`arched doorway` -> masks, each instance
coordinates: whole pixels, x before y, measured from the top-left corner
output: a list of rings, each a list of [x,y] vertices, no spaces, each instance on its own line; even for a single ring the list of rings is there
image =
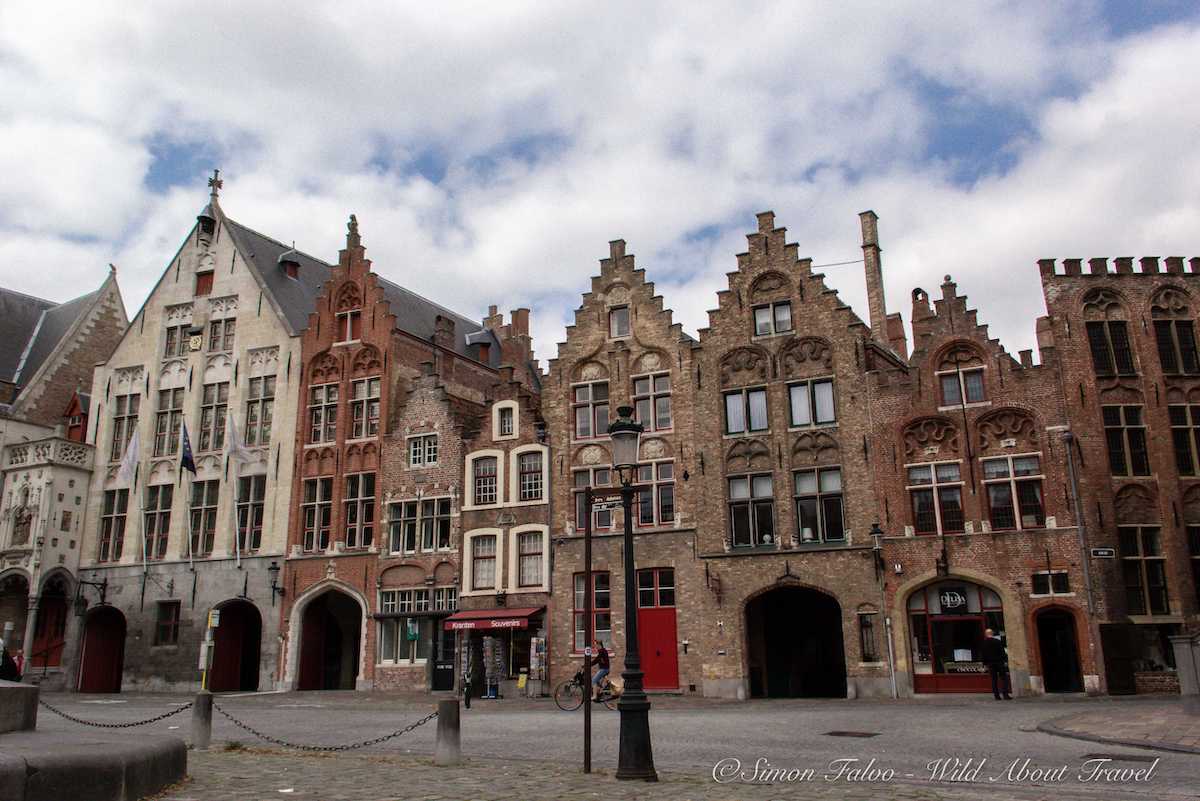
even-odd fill
[[[962,579],[948,579],[929,584],[914,591],[908,598],[909,642],[914,675],[914,691],[918,693],[953,692],[991,692],[989,669],[981,659],[984,631],[990,627],[1007,646],[1002,603],[999,595],[990,588]]]
[[[0,632],[7,623],[12,623],[11,632],[5,640],[5,645],[11,654],[15,655],[17,650],[25,647],[24,639],[29,601],[29,581],[23,573],[14,572],[0,580]]]
[[[307,690],[355,689],[359,668],[360,635],[363,611],[359,603],[344,592],[329,590],[308,603],[302,614],[299,674],[296,689]]]
[[[253,692],[258,690],[262,623],[260,613],[253,603],[241,599],[225,602],[217,607],[220,613],[219,624],[213,632],[214,650],[209,678],[209,689],[214,692],[231,691]]]
[[[801,587],[780,587],[761,594],[746,604],[747,653],[751,695],[756,697],[846,697],[846,676],[841,609],[835,598],[820,591]]]
[[[1052,607],[1037,613],[1037,630],[1044,685],[1046,693],[1059,693],[1082,692],[1083,688],[1079,658],[1077,634],[1074,615],[1066,609]]]
[[[65,643],[68,609],[66,579],[59,574],[50,578],[44,583],[39,602],[32,646],[27,655],[33,668],[60,667]]]
[[[120,693],[121,686],[126,629],[126,622],[123,614],[112,606],[103,605],[90,610],[85,622],[78,691],[86,693]]]

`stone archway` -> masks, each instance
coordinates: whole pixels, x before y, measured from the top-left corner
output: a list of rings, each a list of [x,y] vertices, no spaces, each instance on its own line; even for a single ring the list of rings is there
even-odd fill
[[[214,692],[229,691],[252,692],[258,690],[261,646],[262,624],[261,614],[254,604],[244,599],[233,599],[217,605],[220,615],[219,624],[214,632],[214,650],[209,677],[209,689]]]
[[[362,625],[364,610],[360,602],[348,593],[336,588],[329,588],[313,596],[298,612],[298,657],[296,688],[302,690],[355,689],[361,668]]]
[[[23,571],[17,570],[0,577],[0,627],[9,628],[7,624],[12,624],[4,644],[11,654],[15,654],[17,650],[25,648],[24,641],[29,601],[29,579]]]
[[[813,588],[787,585],[772,588],[753,597],[745,603],[745,622],[748,680],[751,697],[846,697],[847,683],[841,606],[833,596]]]

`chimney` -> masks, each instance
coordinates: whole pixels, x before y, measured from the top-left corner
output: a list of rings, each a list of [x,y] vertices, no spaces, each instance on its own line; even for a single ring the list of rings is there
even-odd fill
[[[878,243],[877,223],[878,217],[873,211],[869,210],[859,213],[862,235],[862,244],[867,291],[870,325],[874,339],[881,343],[888,343],[886,303],[884,289],[880,256],[881,250]]]
[[[515,336],[529,336],[530,309],[525,308],[519,308],[511,311],[512,333]]]
[[[497,305],[490,305],[488,308],[488,315],[484,318],[483,323],[484,328],[494,331],[498,331],[503,324],[503,316],[499,314]]]

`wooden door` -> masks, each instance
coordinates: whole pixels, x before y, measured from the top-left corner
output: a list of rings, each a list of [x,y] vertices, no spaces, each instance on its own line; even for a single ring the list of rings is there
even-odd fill
[[[56,667],[60,665],[64,646],[67,617],[67,600],[61,596],[44,596],[39,606],[32,649],[29,655],[32,667]]]
[[[638,571],[638,643],[644,677],[644,686],[648,689],[676,689],[679,685],[674,575],[672,568],[654,568]]]
[[[92,611],[87,618],[79,680],[79,691],[86,693],[120,693],[126,628],[124,616],[117,610],[111,607],[101,607]]]

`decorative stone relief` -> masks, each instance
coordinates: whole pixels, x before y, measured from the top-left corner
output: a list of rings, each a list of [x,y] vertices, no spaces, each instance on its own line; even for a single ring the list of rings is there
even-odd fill
[[[977,424],[978,440],[981,449],[986,449],[994,445],[1005,447],[1015,447],[1019,441],[1035,446],[1038,440],[1036,424],[1032,416],[1024,410],[1012,408],[1004,408],[989,413],[981,418]],[[1012,444],[1005,444],[1010,439]]]
[[[750,288],[750,296],[752,300],[759,300],[771,296],[791,292],[791,283],[786,276],[776,271],[769,271],[755,279]]]
[[[769,359],[765,353],[759,349],[747,347],[739,347],[730,352],[723,357],[720,364],[722,386],[732,386],[759,383],[769,379]]]
[[[1116,494],[1114,504],[1118,524],[1136,524],[1159,523],[1159,512],[1153,495],[1146,487],[1136,484],[1123,486]]]
[[[816,464],[836,461],[840,448],[838,441],[827,432],[815,431],[799,433],[795,439],[792,449],[792,457],[793,465]]]
[[[1122,318],[1126,315],[1120,297],[1117,293],[1106,287],[1098,287],[1085,294],[1082,301],[1085,316],[1100,318]]]
[[[743,440],[737,442],[728,449],[726,456],[726,468],[728,472],[736,472],[770,466],[770,451],[766,444],[759,440]]]
[[[236,315],[238,308],[238,297],[235,295],[209,299],[210,319],[219,319]]]
[[[953,369],[964,366],[981,363],[983,359],[978,349],[972,345],[965,343],[955,343],[941,353],[938,363],[938,369]]]
[[[117,390],[116,394],[127,394],[127,390],[142,381],[144,376],[144,369],[142,365],[134,366],[116,369],[113,374],[114,382],[116,386]]]
[[[361,295],[358,286],[353,282],[347,282],[339,288],[335,305],[336,311],[345,311],[362,307]]]
[[[832,369],[833,353],[830,343],[823,338],[811,336],[802,336],[789,341],[783,348],[780,354],[780,364],[784,376],[789,377],[817,371],[823,372]]]
[[[316,384],[337,381],[340,377],[340,365],[337,359],[327,352],[316,357],[313,361],[310,370],[311,383]]]
[[[252,375],[270,375],[278,372],[279,356],[279,346],[252,349],[248,352],[249,370]]]
[[[641,373],[653,372],[659,370],[663,362],[663,360],[657,352],[649,352],[641,356],[637,363],[636,372]]]
[[[1190,297],[1185,289],[1174,286],[1167,286],[1157,291],[1151,301],[1151,313],[1153,317],[1163,318],[1190,317]]]
[[[606,377],[608,373],[607,368],[598,362],[590,361],[583,365],[579,373],[581,380],[588,381],[598,380]]]
[[[665,457],[668,452],[666,443],[662,439],[656,438],[645,440],[641,443],[642,457],[646,459],[660,459]]]
[[[79,444],[64,442],[58,442],[57,445],[55,459],[59,462],[70,465],[84,467],[90,466],[90,450],[87,446]]]
[[[180,359],[172,359],[163,364],[160,370],[159,383],[159,389],[177,388],[185,385],[187,376],[187,366],[186,362]]]
[[[604,449],[595,445],[589,445],[582,449],[579,453],[577,458],[581,464],[593,465],[601,463],[606,455]]]
[[[164,312],[165,321],[168,326],[175,326],[188,324],[192,321],[193,307],[191,303],[184,303],[165,307]]]
[[[352,364],[352,374],[358,375],[379,373],[382,368],[382,360],[378,348],[367,343],[357,350],[354,356]]]
[[[959,432],[952,422],[943,417],[925,417],[912,422],[905,427],[903,434],[906,459],[911,461],[924,460],[923,457],[941,452],[943,448],[954,453],[959,451]]]
[[[624,285],[619,283],[611,285],[605,294],[605,303],[609,306],[618,306],[628,304],[630,299],[630,293],[628,288]]]

